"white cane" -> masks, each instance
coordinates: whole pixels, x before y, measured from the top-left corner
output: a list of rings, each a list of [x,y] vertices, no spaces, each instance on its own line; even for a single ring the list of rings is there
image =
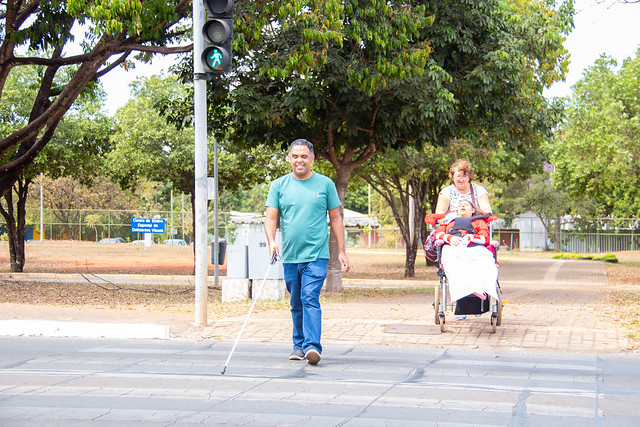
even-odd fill
[[[228,364],[234,352],[236,347],[247,324],[251,313],[261,293],[265,283],[273,265],[274,265],[277,260],[277,254],[278,253],[274,252],[264,277],[256,293],[253,297],[253,302],[246,317],[237,337],[231,350],[227,358],[223,368],[220,374],[225,374]]]

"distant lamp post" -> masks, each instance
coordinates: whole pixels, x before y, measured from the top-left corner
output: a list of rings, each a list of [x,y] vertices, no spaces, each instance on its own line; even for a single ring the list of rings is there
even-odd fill
[[[40,177],[40,234],[39,239],[40,241],[44,240],[43,216],[43,175],[41,172]]]

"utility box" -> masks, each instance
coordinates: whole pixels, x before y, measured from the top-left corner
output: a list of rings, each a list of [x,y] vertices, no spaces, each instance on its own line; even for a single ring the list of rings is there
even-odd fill
[[[268,243],[264,232],[248,232],[246,239],[237,239],[233,245],[227,246],[227,275],[222,281],[222,302],[243,301],[249,298],[268,300],[276,300],[284,298],[286,290],[282,263],[278,261],[272,266],[266,279],[261,293],[258,298],[257,292],[270,266],[270,260]],[[276,241],[281,245],[281,233],[277,232]]]
[[[250,232],[247,237],[248,249],[248,273],[249,279],[256,280],[260,280],[264,279],[271,260],[269,252],[269,248],[266,236],[264,232]],[[274,264],[266,278],[269,279],[284,279],[284,275],[282,263],[278,261]],[[276,242],[281,246],[281,232],[276,232]]]
[[[227,263],[227,273],[226,277],[231,278],[240,278],[247,279],[249,274],[248,269],[248,246],[241,244],[234,244],[226,246],[228,256]]]

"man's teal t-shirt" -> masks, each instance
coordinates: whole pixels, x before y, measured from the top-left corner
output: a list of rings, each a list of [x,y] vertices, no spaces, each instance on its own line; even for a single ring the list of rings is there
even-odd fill
[[[266,206],[279,210],[280,228],[282,234],[281,261],[285,263],[301,263],[330,258],[328,242],[329,236],[327,221],[327,211],[341,205],[335,185],[331,179],[325,176],[314,172],[308,180],[297,180],[292,172],[277,179],[271,184],[267,199]]]

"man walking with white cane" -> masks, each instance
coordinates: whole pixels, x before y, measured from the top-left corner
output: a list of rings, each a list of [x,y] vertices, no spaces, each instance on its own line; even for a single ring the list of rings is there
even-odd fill
[[[283,266],[285,283],[290,295],[290,301],[293,326],[293,350],[288,359],[293,360],[302,360],[306,358],[309,364],[316,364],[320,361],[322,352],[321,337],[321,312],[319,297],[327,272],[327,262],[330,257],[328,244],[327,211],[329,215],[329,224],[338,244],[339,260],[346,273],[350,267],[345,247],[343,222],[339,210],[341,204],[333,181],[327,177],[310,170],[315,158],[313,145],[305,139],[297,139],[290,144],[288,158],[293,172],[276,179],[270,186],[266,204],[265,232],[269,245],[270,255],[279,254]],[[282,236],[282,248],[278,247],[275,238],[279,219]]]

